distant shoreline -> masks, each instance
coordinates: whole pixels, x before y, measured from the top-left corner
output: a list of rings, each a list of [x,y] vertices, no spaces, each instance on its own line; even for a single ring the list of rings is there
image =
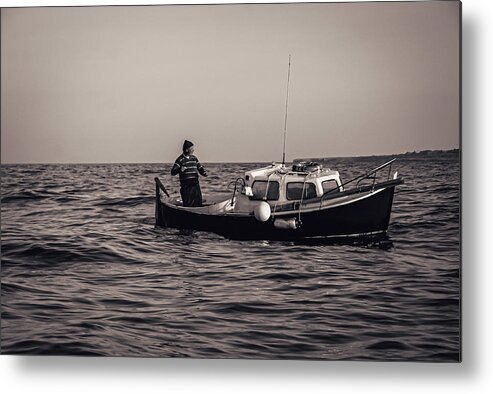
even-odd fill
[[[360,156],[345,156],[329,157],[307,158],[297,158],[292,161],[322,161],[338,159],[355,159],[380,158],[384,157],[391,158],[425,158],[430,156],[439,157],[454,157],[460,155],[460,149],[453,149],[449,150],[430,150],[416,151],[397,154],[370,155]]]

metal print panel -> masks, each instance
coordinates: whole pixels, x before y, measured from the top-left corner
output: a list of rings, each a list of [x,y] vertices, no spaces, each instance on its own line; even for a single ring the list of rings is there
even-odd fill
[[[7,8],[1,10],[1,350],[2,354],[212,358],[457,362],[461,360],[460,311],[460,75],[461,3],[454,1],[394,2]]]

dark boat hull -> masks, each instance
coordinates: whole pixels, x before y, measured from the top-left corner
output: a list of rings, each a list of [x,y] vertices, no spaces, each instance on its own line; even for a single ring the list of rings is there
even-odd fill
[[[373,193],[363,193],[352,201],[341,205],[331,206],[307,212],[301,212],[283,213],[282,219],[299,218],[301,223],[300,227],[295,229],[280,229],[275,227],[273,218],[261,223],[252,215],[237,215],[233,214],[217,215],[198,214],[163,203],[160,198],[158,189],[156,193],[156,225],[162,227],[208,231],[216,233],[233,239],[275,239],[283,240],[318,237],[334,237],[365,236],[386,233],[389,224],[395,185],[388,186]]]

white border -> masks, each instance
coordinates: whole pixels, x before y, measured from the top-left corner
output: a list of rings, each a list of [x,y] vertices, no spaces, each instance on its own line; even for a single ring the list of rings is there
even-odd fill
[[[492,371],[493,313],[493,261],[490,256],[492,212],[491,197],[492,186],[491,157],[493,127],[491,113],[493,102],[492,70],[493,6],[490,0],[463,0],[463,127],[462,131],[463,189],[463,241],[463,364],[450,364],[268,361],[155,359],[50,357],[0,357],[0,384],[4,393],[103,393],[107,392],[130,393],[249,393],[344,393],[348,392],[363,393],[479,393],[488,392],[493,385]],[[48,1],[0,0],[0,6],[75,5],[102,4],[97,1]],[[163,4],[167,1],[120,1],[105,1],[104,4]],[[194,3],[212,3],[207,0]]]

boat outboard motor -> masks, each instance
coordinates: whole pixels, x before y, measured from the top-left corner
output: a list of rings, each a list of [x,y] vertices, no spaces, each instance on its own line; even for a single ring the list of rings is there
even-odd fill
[[[261,222],[265,222],[266,221],[270,218],[271,214],[271,210],[270,206],[267,202],[263,201],[254,208],[254,215],[257,220]]]

